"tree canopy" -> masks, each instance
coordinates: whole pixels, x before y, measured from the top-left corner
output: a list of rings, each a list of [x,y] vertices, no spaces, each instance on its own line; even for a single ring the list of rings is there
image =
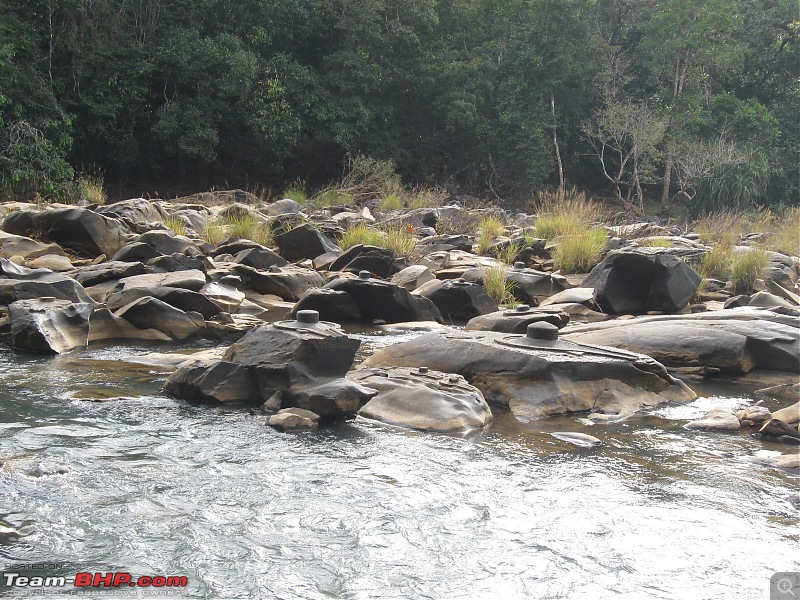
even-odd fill
[[[479,196],[523,198],[546,186],[577,185],[636,206],[646,198],[715,208],[735,202],[799,203],[800,103],[798,38],[800,31],[795,2],[783,0],[299,0],[0,0],[0,184],[7,197],[56,196],[80,173],[99,172],[118,190],[156,189],[159,184],[183,191],[262,184],[277,190],[298,179],[315,186],[340,173],[348,155],[360,154],[393,162],[408,183],[447,185]]]

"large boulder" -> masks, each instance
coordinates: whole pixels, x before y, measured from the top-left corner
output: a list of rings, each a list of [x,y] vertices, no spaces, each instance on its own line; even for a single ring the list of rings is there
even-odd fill
[[[367,322],[382,321],[386,323],[394,323],[410,321],[441,321],[441,316],[435,306],[427,299],[413,296],[408,290],[388,282],[372,278],[368,272],[362,272],[358,278],[337,278],[320,288],[310,290],[303,295],[292,310],[292,316],[301,310],[317,310],[323,319],[333,320],[339,319],[356,322]],[[346,299],[340,294],[346,294]]]
[[[564,290],[570,286],[566,278],[560,275],[547,273],[524,267],[523,263],[515,263],[513,268],[505,269],[505,281],[513,283],[513,292],[516,297],[526,303],[535,304],[546,298]],[[483,284],[487,270],[484,266],[466,270],[461,277],[467,281]]]
[[[129,304],[115,311],[116,316],[123,318],[139,329],[155,329],[169,335],[172,339],[181,340],[188,338],[197,334],[205,328],[205,322],[201,314],[192,312],[185,312],[151,296],[146,296],[135,300]]]
[[[139,288],[150,289],[158,287],[168,287],[188,289],[194,291],[199,291],[207,283],[205,274],[199,270],[184,270],[172,273],[150,273],[122,278],[118,282],[117,291]]]
[[[746,373],[755,368],[794,372],[800,372],[800,318],[751,308],[737,308],[720,311],[681,316],[658,316],[627,320],[619,320],[567,328],[564,332],[565,339],[582,343],[606,345],[646,354],[670,367],[711,367],[728,373],[739,374]]]
[[[547,322],[561,329],[568,324],[570,317],[567,313],[558,308],[551,309],[547,308],[533,308],[527,305],[519,305],[512,309],[501,310],[472,318],[467,323],[465,329],[479,331],[493,331],[509,333],[526,333],[528,325],[539,322]]]
[[[467,321],[477,316],[494,312],[498,310],[498,306],[487,293],[483,286],[460,279],[453,280],[433,280],[423,285],[413,292],[412,295],[428,298],[436,307],[444,319],[458,321]]]
[[[89,265],[77,268],[72,274],[75,280],[85,287],[88,287],[109,281],[144,274],[146,270],[144,265],[140,262],[109,261],[102,263]]]
[[[639,314],[651,311],[670,313],[678,312],[686,307],[696,291],[702,279],[689,265],[664,248],[652,248],[644,247],[611,251],[591,272],[581,285],[595,288],[594,299],[605,312],[612,314]]]
[[[420,430],[448,433],[482,428],[488,425],[493,418],[490,408],[479,390],[465,381],[461,376],[432,371],[424,367],[415,369],[404,368],[388,369],[364,369],[351,372],[350,377],[367,387],[378,390],[378,394],[359,410],[359,416],[396,426]]]
[[[162,222],[166,215],[162,207],[158,204],[149,201],[143,198],[136,198],[132,199],[123,200],[97,207],[95,211],[106,216],[119,219],[128,224],[133,228],[137,225],[148,223]]]
[[[322,254],[339,250],[338,246],[311,225],[306,223],[275,236],[275,242],[279,249],[279,253],[286,259],[292,262],[305,259],[312,259]]]
[[[413,366],[424,365],[440,371],[459,374],[482,392],[487,401],[507,406],[518,419],[525,420],[552,415],[589,412],[598,419],[623,417],[642,407],[673,401],[688,401],[697,397],[683,382],[669,375],[664,366],[648,357],[628,352],[588,346],[557,340],[557,327],[543,322],[529,325],[527,336],[489,332],[453,332],[445,335],[429,334],[381,349],[365,361],[364,367]]]
[[[405,288],[412,292],[424,284],[435,279],[435,276],[429,267],[425,265],[412,265],[405,268],[393,275],[390,281],[395,284]]]
[[[0,305],[7,305],[18,300],[36,299],[46,297],[51,297],[72,302],[94,304],[94,302],[79,283],[73,279],[62,274],[57,274],[45,269],[31,269],[17,265],[10,261],[0,258]]]
[[[134,287],[111,293],[106,300],[106,306],[113,310],[121,308],[141,298],[150,296],[166,303],[173,307],[185,312],[193,311],[202,315],[204,319],[210,319],[224,310],[210,299],[198,292],[181,288],[160,286],[152,288],[138,288]]]
[[[7,216],[1,228],[7,232],[25,236],[38,234],[41,238],[82,254],[94,257],[103,254],[109,258],[125,245],[127,236],[130,232],[129,228],[117,219],[108,217],[88,209],[81,208],[48,209],[42,212],[18,211]]]
[[[74,303],[69,300],[43,299],[20,300],[9,304],[10,336],[10,344],[16,348],[48,354],[59,354],[78,347],[84,347],[88,344],[89,328],[89,319],[94,307],[88,303]]]
[[[257,270],[266,270],[273,266],[282,267],[287,266],[290,262],[268,248],[263,246],[254,246],[243,249],[235,255],[235,262],[239,264],[247,266]]]
[[[286,301],[298,301],[307,290],[321,287],[324,281],[321,275],[316,271],[299,267],[292,265],[281,267],[274,265],[264,271],[241,265],[234,268],[235,273],[240,276],[245,286],[261,294],[270,294],[275,295]]]
[[[17,256],[27,259],[32,259],[49,254],[60,255],[64,256],[64,251],[57,244],[45,244],[28,237],[0,231],[0,257],[8,259]]]
[[[188,400],[219,403],[269,404],[273,410],[291,407],[304,408],[324,417],[332,417],[353,414],[376,392],[344,378],[360,345],[360,341],[346,336],[336,324],[320,322],[318,313],[308,311],[298,314],[299,320],[279,322],[261,326],[251,331],[227,350],[220,360],[207,360],[182,366],[168,378],[164,388],[170,393]]]
[[[369,245],[357,244],[349,248],[335,259],[327,269],[331,271],[344,271],[358,273],[363,270],[369,271],[372,275],[383,278],[388,277],[392,272],[395,259],[394,251]]]
[[[200,253],[192,240],[185,236],[179,235],[169,230],[153,230],[145,233],[139,236],[136,241],[142,243],[149,245],[162,255],[181,254],[186,252],[191,249],[196,253]]]

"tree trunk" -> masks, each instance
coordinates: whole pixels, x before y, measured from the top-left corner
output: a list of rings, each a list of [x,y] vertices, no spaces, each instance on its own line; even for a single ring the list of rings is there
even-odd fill
[[[672,127],[674,110],[678,99],[682,93],[689,63],[690,51],[687,50],[683,59],[679,58],[676,62],[675,77],[673,87],[673,98],[669,113],[668,129]],[[665,166],[664,170],[662,191],[660,200],[662,208],[666,209],[670,201],[670,193],[671,179],[674,163],[674,157],[668,146],[665,156]]]
[[[555,102],[553,93],[551,91],[551,108],[553,119],[553,141],[557,163],[559,178],[559,182],[558,195],[559,199],[563,198],[565,184],[564,183],[564,178],[563,165],[561,157],[557,134],[557,123],[555,109]]]

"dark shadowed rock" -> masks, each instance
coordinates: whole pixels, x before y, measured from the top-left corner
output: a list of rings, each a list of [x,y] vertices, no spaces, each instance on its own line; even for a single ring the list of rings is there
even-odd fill
[[[45,299],[18,300],[9,305],[10,335],[11,345],[17,348],[48,354],[58,354],[76,348],[86,346],[88,342],[89,326],[89,318],[94,307],[91,303],[73,303],[67,300]]]
[[[388,323],[411,321],[441,321],[441,316],[436,308],[429,300],[413,296],[405,289],[385,281],[369,278],[367,272],[357,279],[338,278],[323,286],[320,290],[328,290],[347,294],[357,308],[359,316],[357,322],[382,321]],[[337,309],[352,306],[337,295],[318,290],[310,290],[299,301],[292,310],[292,315],[301,310],[309,309],[318,310],[315,305],[322,305],[321,318],[333,320],[333,316],[328,313],[329,304],[325,301],[334,301],[332,308]]]
[[[339,250],[335,244],[311,225],[306,223],[288,231],[275,236],[275,242],[279,248],[279,252],[283,257],[292,262],[308,258],[312,259],[322,254]]]
[[[520,305],[512,309],[501,310],[472,318],[466,325],[466,330],[485,331],[492,331],[521,334],[526,332],[528,325],[538,322],[545,322],[553,324],[560,329],[567,325],[570,318],[568,314],[559,309],[535,308],[525,305]]]
[[[291,311],[290,316],[294,316],[298,310],[316,310],[324,320],[338,323],[353,323],[365,320],[355,300],[345,291],[321,288],[316,288],[306,292]]]
[[[508,406],[516,417],[523,420],[558,414],[589,412],[596,418],[615,418],[624,416],[642,407],[672,401],[689,401],[697,396],[681,382],[670,376],[662,365],[646,356],[620,351],[602,349],[537,337],[557,337],[557,328],[544,322],[528,326],[531,337],[490,332],[455,332],[445,335],[429,334],[379,350],[364,363],[365,367],[425,365],[440,371],[460,374],[481,391],[487,401]]]
[[[112,256],[112,261],[117,262],[140,262],[144,263],[150,260],[163,255],[151,245],[140,242],[132,242],[122,248]]]
[[[433,280],[423,285],[412,293],[415,296],[427,297],[437,308],[445,320],[467,321],[474,317],[498,311],[498,307],[481,285],[458,279],[453,280]]]
[[[169,230],[153,230],[139,236],[135,241],[147,244],[154,248],[159,254],[168,255],[176,253],[183,253],[192,248],[196,250],[196,247],[193,241],[187,237],[176,234]]]
[[[139,262],[110,261],[94,265],[89,265],[76,269],[72,275],[76,281],[85,287],[89,287],[104,282],[144,274],[145,272],[145,266]]]
[[[209,319],[222,312],[222,308],[200,293],[181,288],[163,287],[151,288],[130,288],[110,294],[106,301],[107,307],[113,310],[121,308],[140,298],[150,296],[158,299],[184,312],[194,311],[202,315],[204,319]]]
[[[241,265],[235,268],[234,272],[242,278],[243,284],[261,294],[272,294],[288,301],[298,301],[307,290],[321,287],[324,281],[321,275],[316,271],[290,265],[282,268],[274,266],[265,272]]]
[[[595,289],[594,297],[599,306],[605,311],[612,314],[638,314],[650,311],[677,312],[686,307],[697,289],[701,278],[688,264],[662,248],[629,248],[609,252],[600,264],[595,267],[583,283],[583,287],[591,287]]]
[[[290,262],[268,248],[260,246],[258,247],[253,247],[242,250],[235,255],[235,262],[259,270],[266,270],[273,266],[282,267],[287,266]]]
[[[351,372],[349,376],[368,387],[379,391],[359,412],[360,416],[396,426],[414,429],[447,433],[482,428],[493,420],[491,410],[478,389],[470,385],[460,376],[423,369],[398,368],[394,369],[364,369]]]
[[[82,286],[76,280],[61,274],[57,274],[45,269],[28,269],[0,257],[0,305],[6,305],[19,300],[35,299],[45,297],[51,297],[76,303],[88,303],[94,305],[94,301],[88,295]]]
[[[153,272],[163,272],[170,273],[178,271],[205,271],[207,266],[202,259],[179,253],[175,253],[171,255],[161,255],[146,262]]]
[[[394,253],[390,250],[372,246],[358,244],[349,248],[335,259],[327,269],[334,271],[344,271],[358,273],[363,270],[369,271],[374,276],[385,278],[391,274],[395,257]]]

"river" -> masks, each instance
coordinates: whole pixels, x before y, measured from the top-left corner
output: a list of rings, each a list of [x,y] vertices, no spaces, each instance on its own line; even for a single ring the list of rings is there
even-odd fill
[[[800,571],[800,515],[785,498],[797,490],[798,476],[748,463],[743,457],[793,449],[760,441],[749,435],[686,431],[682,424],[715,406],[745,404],[753,398],[707,394],[690,405],[658,408],[617,423],[589,425],[567,416],[524,424],[495,407],[496,423],[480,434],[456,436],[410,432],[359,419],[315,432],[290,435],[275,432],[245,410],[197,406],[162,395],[163,373],[119,359],[154,347],[109,346],[50,358],[0,351],[0,567],[40,561],[54,566],[47,574],[68,576],[80,571],[124,571],[142,575],[184,575],[189,586],[159,592],[195,598],[384,598],[743,599],[768,598],[769,580],[774,571]],[[550,431],[582,431],[603,439],[602,447],[578,449],[549,435]],[[30,597],[34,589],[17,587],[0,591],[12,598]],[[147,596],[146,588],[132,588],[129,595]],[[67,588],[47,597],[71,597]],[[86,401],[85,397],[110,398],[107,402]]]

